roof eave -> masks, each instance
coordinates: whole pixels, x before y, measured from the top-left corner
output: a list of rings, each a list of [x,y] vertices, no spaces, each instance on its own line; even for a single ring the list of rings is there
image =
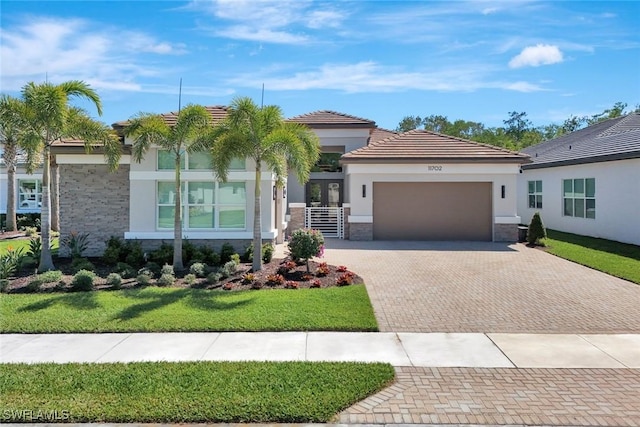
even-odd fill
[[[531,161],[528,157],[490,158],[480,158],[476,157],[460,158],[414,158],[416,157],[408,158],[399,157],[391,158],[348,157],[340,159],[340,164],[353,164],[357,163],[362,164],[423,164],[436,162],[446,164],[475,163],[484,163],[517,164],[522,164],[531,163]]]
[[[640,151],[634,151],[630,152],[599,156],[595,156],[557,161],[540,163],[536,163],[535,160],[530,164],[523,166],[523,170],[538,169],[556,167],[606,162],[611,161],[626,160],[640,158]]]

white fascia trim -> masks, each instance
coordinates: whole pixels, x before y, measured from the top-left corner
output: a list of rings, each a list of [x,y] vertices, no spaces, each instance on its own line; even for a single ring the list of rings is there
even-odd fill
[[[343,203],[342,207],[345,208],[350,208],[350,203]]]
[[[521,222],[521,217],[519,216],[496,216],[494,219],[494,223],[497,224],[520,224]]]
[[[304,208],[306,207],[306,203],[289,203],[289,208]]]
[[[175,172],[171,170],[161,171],[130,171],[129,176],[130,180],[134,181],[172,180],[175,179]],[[215,180],[216,176],[210,171],[181,171],[181,179],[188,180]],[[229,172],[228,177],[228,181],[252,181],[256,177],[254,172],[239,171],[237,172]],[[273,181],[268,173],[267,176],[262,176],[262,182],[269,182]]]
[[[59,164],[107,164],[104,155],[92,154],[59,154],[55,156],[56,158],[56,162]],[[122,155],[120,159],[119,164],[131,164],[131,155]]]
[[[351,223],[373,223],[373,216],[361,216],[349,215],[348,218],[348,222]]]
[[[243,239],[252,239],[254,233],[245,231],[235,231],[198,232],[192,232],[184,231],[182,238],[186,240],[198,240]],[[133,232],[129,231],[124,234],[124,239],[154,239],[173,240],[173,231],[141,232]],[[277,231],[273,230],[268,232],[262,232],[262,239],[272,239],[276,237]]]

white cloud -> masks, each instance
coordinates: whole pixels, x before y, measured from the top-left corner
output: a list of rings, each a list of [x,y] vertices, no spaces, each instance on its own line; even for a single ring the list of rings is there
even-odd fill
[[[254,72],[238,75],[228,81],[229,85],[258,88],[263,84],[270,90],[336,90],[348,93],[360,93],[364,92],[379,93],[400,92],[410,90],[443,91],[472,91],[485,88],[509,90],[523,92],[539,91],[544,89],[534,84],[523,82],[508,82],[496,81],[485,78],[486,71],[479,67],[462,67],[426,72],[406,71],[393,67],[388,67],[370,61],[351,64],[325,64],[318,68],[306,71],[295,71],[289,76],[273,75],[272,70],[261,73]]]
[[[562,62],[563,60],[563,55],[558,46],[542,44],[536,44],[538,45],[525,47],[521,52],[510,60],[509,65],[510,68],[519,68],[529,66],[536,67],[542,65],[547,65]]]
[[[221,21],[222,25],[217,23],[213,32],[215,35],[238,40],[244,40],[282,44],[298,44],[311,42],[311,38],[304,31],[309,30],[320,30],[327,27],[338,28],[347,16],[345,12],[332,8],[317,8],[311,1],[297,0],[217,0],[209,1],[195,0],[190,3],[189,8],[199,10],[205,10]],[[228,26],[224,25],[227,20]]]
[[[144,33],[113,28],[96,30],[93,23],[78,19],[57,19],[38,17],[22,21],[22,26],[10,28],[4,27],[0,35],[1,44],[0,49],[1,67],[0,80],[3,90],[12,91],[18,90],[29,80],[41,81],[46,77],[53,82],[71,79],[81,79],[90,83],[97,89],[133,91],[145,90],[136,80],[142,76],[161,76],[161,70],[145,64],[141,54],[145,53],[159,55],[178,54],[186,52],[184,45],[174,44],[158,40]]]

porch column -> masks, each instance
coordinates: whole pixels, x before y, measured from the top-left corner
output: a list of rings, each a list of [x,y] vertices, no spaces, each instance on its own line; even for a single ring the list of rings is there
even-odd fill
[[[289,237],[293,231],[304,227],[305,223],[305,213],[306,203],[289,203],[289,210],[290,214],[286,233]]]

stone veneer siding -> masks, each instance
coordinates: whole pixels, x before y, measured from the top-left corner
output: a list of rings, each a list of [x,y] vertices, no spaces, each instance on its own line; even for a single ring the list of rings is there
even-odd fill
[[[373,223],[349,223],[349,240],[360,241],[368,241],[373,240]]]
[[[129,226],[129,201],[130,197],[129,174],[130,169],[129,165],[122,165],[114,172],[109,172],[107,165],[81,164],[60,164],[60,230],[62,239],[72,232],[89,233],[88,248],[83,255],[90,256],[101,256],[106,246],[106,241],[112,236],[123,238]],[[69,253],[61,246],[60,254],[63,256]]]
[[[305,222],[305,207],[290,207],[290,219],[288,223],[287,228],[285,233],[287,237],[291,236],[291,233],[295,230],[299,229],[304,228]]]
[[[494,242],[518,242],[518,224],[494,224]]]

